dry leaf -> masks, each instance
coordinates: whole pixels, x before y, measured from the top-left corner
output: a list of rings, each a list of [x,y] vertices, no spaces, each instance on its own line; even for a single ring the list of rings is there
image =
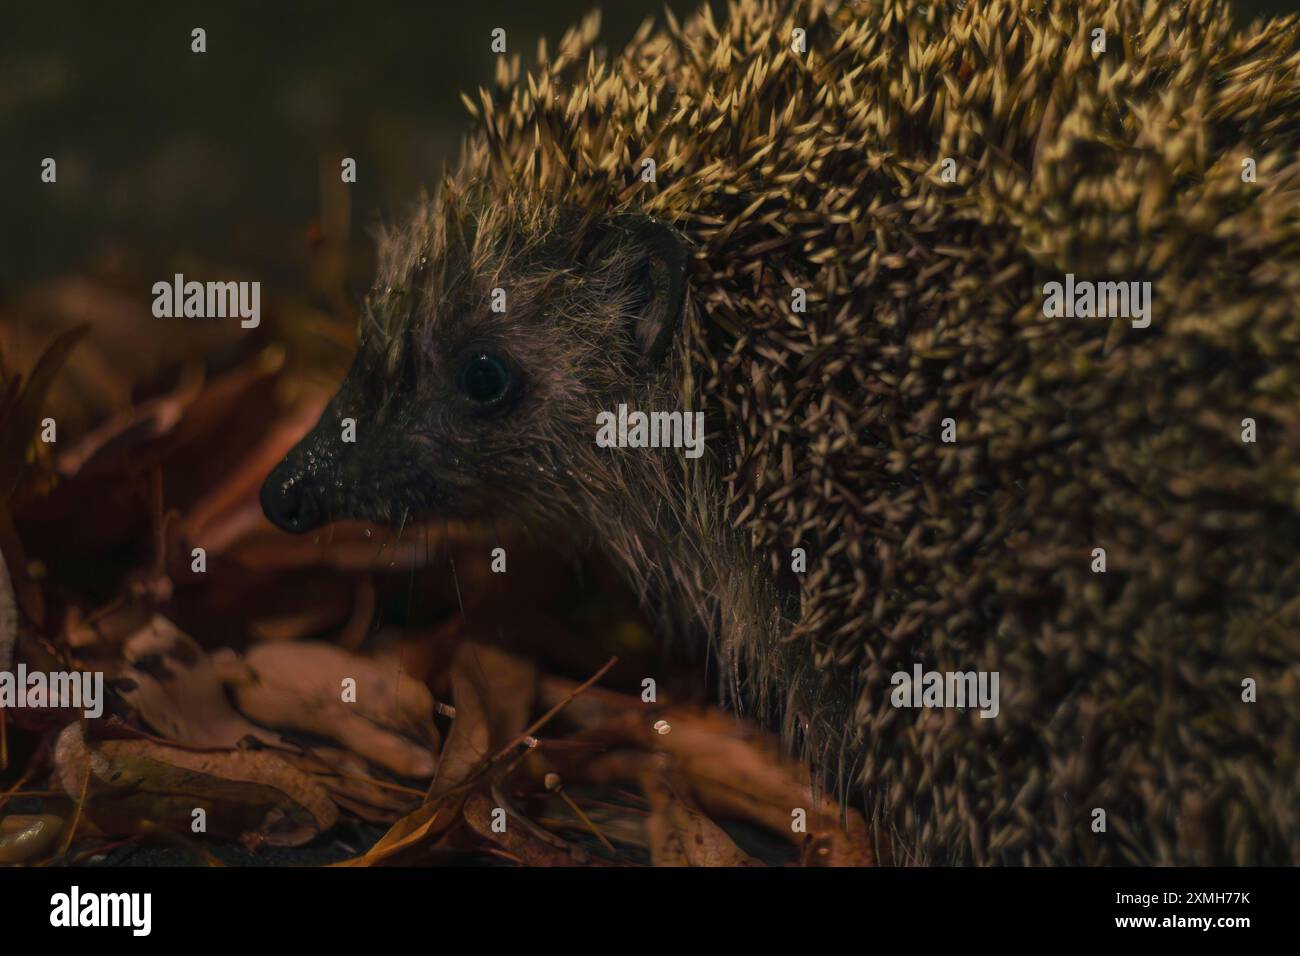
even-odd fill
[[[489,757],[523,731],[536,691],[537,673],[531,664],[490,646],[467,642],[459,646],[450,671],[456,714],[429,794],[434,797],[397,823],[366,853],[345,865],[367,866],[383,862],[402,850],[433,840],[460,819],[468,793],[460,789],[484,764]]]
[[[80,723],[69,724],[60,735],[55,750],[56,779],[73,800],[79,798],[83,777],[89,765],[90,785],[83,813],[105,833],[132,833],[151,825],[175,833],[191,833],[196,808],[206,813],[206,833],[225,838],[258,839],[272,845],[293,846],[307,842],[337,822],[338,809],[318,782],[269,751],[194,751],[164,745],[148,740],[110,740],[91,744],[84,739]]]
[[[643,704],[639,699],[594,688],[574,702],[566,714],[584,728],[584,738],[668,754],[678,777],[701,807],[715,817],[752,821],[798,845],[816,843],[814,862],[824,865],[874,866],[870,832],[858,811],[851,809],[842,814],[837,802],[813,792],[805,765],[781,759],[775,739],[726,714]],[[643,762],[613,754],[594,759],[587,770],[599,769],[602,780],[616,774],[627,780],[630,774],[643,775]],[[565,698],[574,686],[572,682],[545,677],[540,688],[543,706]],[[806,810],[808,834],[796,833],[791,829],[792,811]],[[660,734],[654,726],[662,721],[668,732]]]
[[[502,833],[492,829],[493,814],[498,808],[493,800],[485,793],[475,792],[466,799],[463,812],[466,822],[475,833],[498,846],[518,863],[527,866],[546,866],[607,865],[604,861],[591,857],[585,853],[576,855],[568,850],[539,838],[529,827],[520,825],[520,820],[511,820]]]
[[[451,669],[451,682],[456,714],[441,760],[439,771],[430,792],[437,795],[467,780],[487,758],[506,745],[525,728],[535,695],[537,676],[532,664],[491,646],[467,641],[459,647]]]
[[[392,823],[418,806],[422,799],[422,791],[397,785],[375,778],[373,768],[356,754],[336,748],[313,746],[308,752],[299,754],[286,754],[285,758],[295,766],[313,775],[326,787],[335,803],[365,820],[377,823]]]
[[[657,866],[763,866],[761,862],[743,852],[722,829],[697,808],[689,805],[674,789],[656,767],[642,775],[642,788],[650,802],[651,813],[647,824],[652,861]]]
[[[436,769],[438,733],[432,721],[434,701],[427,688],[392,666],[325,643],[301,643],[255,645],[243,659],[228,650],[213,655],[213,662],[222,680],[229,684],[240,712],[267,726],[306,731],[338,741],[348,749],[397,774],[412,778],[430,778]],[[355,681],[355,702],[344,701],[344,681]]]
[[[359,857],[340,862],[337,866],[369,866],[376,865],[390,858],[399,852],[422,843],[444,830],[454,822],[454,812],[436,801],[424,804],[411,813],[397,821],[369,851]]]
[[[209,658],[202,648],[162,615],[155,615],[148,624],[124,643],[124,654],[129,665],[114,685],[124,699],[138,711],[147,723],[165,737],[192,747],[233,748],[250,735],[273,747],[288,748],[288,744],[278,735],[255,725],[236,712],[230,704]]]

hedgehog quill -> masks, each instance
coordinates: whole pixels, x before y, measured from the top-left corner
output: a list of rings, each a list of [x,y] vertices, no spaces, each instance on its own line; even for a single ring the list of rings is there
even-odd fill
[[[531,527],[582,528],[618,558],[647,601],[709,634],[732,702],[774,721],[846,800],[861,803],[893,860],[903,863],[1294,863],[1300,856],[1300,357],[1300,53],[1294,16],[1233,30],[1226,5],[1214,1],[732,2],[723,14],[645,24],[619,55],[599,53],[594,15],[530,68],[503,56],[494,85],[465,100],[473,123],[458,164],[406,225],[383,238],[379,282],[366,304],[354,367],[317,427],[267,479],[262,505],[277,525],[298,532],[344,516],[397,523],[407,512],[516,520]],[[705,415],[705,451],[601,447],[594,423],[618,408]],[[893,680],[920,674],[992,676],[998,707],[896,704],[925,694]],[[1142,307],[1053,314],[1044,297],[1067,282],[1148,286]],[[343,419],[356,421],[356,443],[340,442]]]

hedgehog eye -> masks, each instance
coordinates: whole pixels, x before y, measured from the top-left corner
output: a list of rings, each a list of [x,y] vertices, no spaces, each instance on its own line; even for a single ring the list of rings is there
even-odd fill
[[[496,405],[508,394],[511,382],[510,372],[504,362],[489,353],[481,353],[469,359],[462,371],[460,381],[462,391],[474,402],[483,405]]]

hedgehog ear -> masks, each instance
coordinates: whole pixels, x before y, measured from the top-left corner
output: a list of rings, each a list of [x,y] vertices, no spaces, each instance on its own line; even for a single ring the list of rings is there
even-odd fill
[[[658,219],[643,215],[620,215],[602,224],[587,260],[596,265],[608,257],[616,256],[625,261],[625,270],[619,269],[632,285],[633,316],[631,334],[641,369],[646,372],[654,371],[664,359],[681,316],[683,307],[687,255],[684,242],[676,231]]]

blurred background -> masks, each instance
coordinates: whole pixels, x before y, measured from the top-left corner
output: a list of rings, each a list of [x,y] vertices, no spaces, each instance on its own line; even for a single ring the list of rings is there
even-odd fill
[[[337,155],[357,158],[359,179],[349,192],[356,235],[366,245],[368,227],[401,214],[455,154],[466,116],[458,94],[490,81],[494,65],[488,34],[497,26],[507,29],[509,52],[532,56],[540,36],[553,43],[595,5],[589,0],[588,1],[331,4],[297,2],[270,4],[102,3],[6,4],[0,36],[0,207],[3,218],[0,277],[6,285],[88,268],[111,270],[129,253],[165,265],[183,251],[255,270],[266,279],[308,281],[308,227],[321,213],[319,162],[330,157],[330,176],[337,181]],[[663,9],[658,2],[622,0],[603,8],[604,39],[621,48],[642,19]],[[44,156],[58,157],[59,189],[45,189],[32,174]],[[207,54],[190,53],[190,31],[197,26],[207,29]],[[669,5],[683,13],[694,4],[677,0]]]
[[[551,45],[590,9],[601,7],[606,47],[620,49],[644,17],[661,15],[664,4],[651,0],[624,0],[602,4],[588,0],[344,3],[19,3],[6,2],[0,39],[0,267],[2,286],[88,268],[111,270],[126,254],[148,257],[162,269],[180,252],[214,257],[270,277],[309,284],[308,226],[321,214],[319,165],[324,157],[353,156],[358,160],[359,180],[349,191],[354,236],[366,246],[368,227],[400,214],[455,153],[465,117],[458,95],[490,80],[494,66],[487,35],[497,25],[507,30],[510,50],[530,56],[543,35]],[[1236,0],[1238,20],[1296,10],[1295,0]],[[59,189],[43,189],[34,172],[45,155],[59,158]],[[208,54],[191,55],[188,34],[197,25],[208,30]],[[697,7],[695,0],[673,0],[665,5],[682,15]]]

